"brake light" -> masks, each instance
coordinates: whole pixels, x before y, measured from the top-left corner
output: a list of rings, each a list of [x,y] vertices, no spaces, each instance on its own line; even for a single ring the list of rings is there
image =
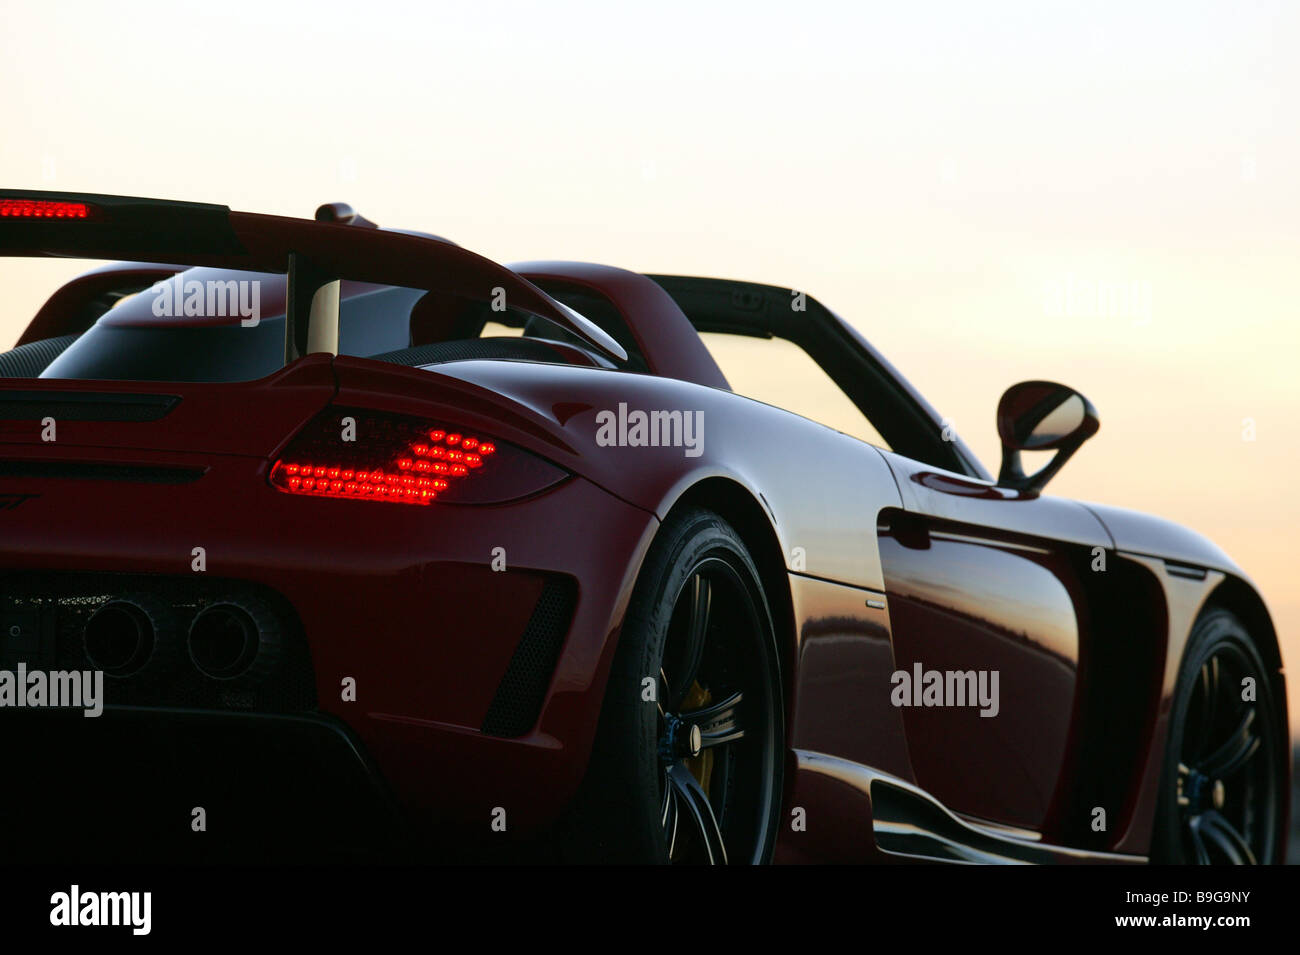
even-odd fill
[[[420,418],[333,407],[312,421],[297,435],[271,469],[270,482],[276,488],[289,494],[422,505],[448,498],[468,503],[510,499],[539,490],[566,476],[559,469],[512,446],[508,455],[501,454],[496,444],[481,437],[439,427]],[[481,494],[465,493],[464,485],[486,476]]]
[[[0,218],[45,219],[88,219],[94,217],[92,208],[88,203],[27,199],[0,199]]]

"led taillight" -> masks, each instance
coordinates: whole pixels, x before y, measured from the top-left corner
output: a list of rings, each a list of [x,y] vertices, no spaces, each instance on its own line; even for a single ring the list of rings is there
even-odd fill
[[[0,218],[35,219],[88,219],[94,217],[93,207],[85,203],[48,200],[24,199],[2,199],[0,203]]]
[[[427,505],[473,473],[482,470],[497,449],[494,444],[479,437],[432,427],[428,421],[407,417],[336,408],[312,421],[294,440],[272,467],[270,478],[272,485],[286,493],[336,498]]]

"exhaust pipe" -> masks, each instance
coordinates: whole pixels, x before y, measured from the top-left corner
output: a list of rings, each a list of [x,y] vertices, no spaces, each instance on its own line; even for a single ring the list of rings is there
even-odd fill
[[[281,648],[281,634],[273,614],[258,602],[239,598],[229,598],[210,604],[195,617],[189,630],[188,647],[190,658],[200,672],[214,680],[229,681],[247,677],[257,680],[269,674],[279,659]]]
[[[148,599],[119,598],[102,605],[88,620],[84,629],[84,647],[86,656],[92,667],[112,677],[123,678],[138,674],[154,657],[161,635],[165,630],[165,609]]]

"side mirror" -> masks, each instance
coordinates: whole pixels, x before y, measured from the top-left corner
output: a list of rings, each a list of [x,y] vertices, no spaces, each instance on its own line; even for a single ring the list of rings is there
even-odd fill
[[[1011,386],[1003,395],[997,408],[997,427],[1003,450],[998,486],[1017,490],[1039,492],[1082,444],[1099,430],[1099,420],[1095,409],[1084,396],[1064,385],[1045,381],[1028,381]],[[1021,463],[1020,451],[1056,450],[1056,454],[1043,468],[1031,475],[1025,475]]]

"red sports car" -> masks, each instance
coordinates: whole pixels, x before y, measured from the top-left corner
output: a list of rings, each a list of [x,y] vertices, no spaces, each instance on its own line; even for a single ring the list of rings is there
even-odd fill
[[[111,260],[54,291],[0,363],[0,727],[7,769],[0,851],[6,859],[496,857],[499,850],[586,861],[1280,862],[1285,840],[1290,765],[1279,642],[1260,594],[1226,554],[1197,534],[1151,516],[1043,495],[1043,485],[1099,426],[1094,408],[1073,389],[1039,380],[1010,387],[997,410],[1004,457],[995,481],[929,405],[851,326],[802,292],[734,281],[654,275],[571,261],[499,265],[436,236],[378,228],[340,203],[321,207],[313,222],[147,198],[0,191],[0,247],[6,255]],[[700,333],[787,340],[812,359],[881,437],[873,444],[733,392]],[[1054,452],[1046,466],[1026,474],[1021,451]]]

